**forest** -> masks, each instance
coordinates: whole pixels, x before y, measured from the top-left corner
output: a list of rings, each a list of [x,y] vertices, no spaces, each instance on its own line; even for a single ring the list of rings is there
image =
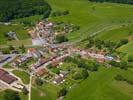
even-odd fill
[[[7,22],[13,19],[27,17],[35,15],[41,15],[43,14],[46,19],[49,15],[51,11],[51,7],[50,6],[46,1],[42,0],[0,0],[0,22]]]

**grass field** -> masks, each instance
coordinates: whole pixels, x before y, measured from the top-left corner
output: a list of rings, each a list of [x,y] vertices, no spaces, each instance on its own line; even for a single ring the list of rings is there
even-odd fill
[[[29,79],[29,74],[23,71],[15,70],[14,69],[13,74],[14,74],[20,78],[22,79],[20,80],[22,80],[24,84],[29,84],[30,78]]]
[[[110,69],[101,68],[98,72],[95,72],[91,74],[89,78],[84,81],[79,85],[75,88],[74,88],[69,92],[68,93],[67,97],[66,95],[66,100],[133,100],[133,94],[132,96],[133,90],[133,85],[129,85],[128,83],[124,82],[115,81],[113,77],[119,73],[126,73],[126,75],[131,75],[129,76],[133,78],[131,74],[127,74],[126,72],[119,69],[112,68]]]
[[[106,40],[117,41],[121,39],[127,39],[132,40],[133,38],[133,25],[129,25],[127,26],[121,26],[117,28],[108,30],[100,33],[95,37],[99,39]]]
[[[58,88],[55,87],[55,86],[48,84],[44,83],[44,85],[40,87],[33,87],[32,89],[31,100],[56,100],[57,96]]]
[[[60,21],[69,22],[80,26],[81,27],[80,30],[73,33],[68,34],[68,38],[71,40],[74,40],[79,39],[85,37],[90,34],[103,28],[111,25],[115,25],[125,23],[132,23],[133,21],[132,16],[133,18],[133,11],[132,13],[133,7],[133,6],[129,5],[118,4],[108,3],[91,3],[87,0],[51,0],[47,0],[51,5],[53,9],[53,11],[58,11],[69,10],[70,14],[66,16],[55,17],[51,17],[48,19],[55,21]]]
[[[74,32],[67,35],[70,41],[72,41],[83,38],[94,32],[98,31],[106,27],[114,25],[118,25],[124,23],[129,23],[129,24],[133,23],[133,7],[132,5],[108,3],[92,3],[87,0],[47,0],[50,4],[52,7],[52,11],[60,11],[69,10],[70,14],[65,16],[50,17],[49,20],[61,22],[69,22],[74,24],[80,26],[80,30]],[[31,21],[33,24],[42,19],[42,16],[36,15],[37,16],[33,16],[20,19],[17,19],[12,22],[14,22],[18,23],[19,22],[27,21]],[[17,36],[21,38],[19,39],[23,39],[27,38],[27,35],[22,35],[27,33],[23,30],[23,29],[19,27],[20,28],[13,28],[18,30],[15,31],[20,35]],[[5,28],[0,28],[7,31],[8,30],[13,30],[12,28],[8,27],[3,27]],[[3,31],[0,30],[1,31],[0,35],[2,35]],[[1,42],[3,44],[7,42]],[[23,42],[24,44],[28,42]],[[16,27],[18,27],[17,25]],[[1,41],[3,41],[2,39]]]
[[[133,41],[132,41],[127,44],[119,48],[118,51],[125,53],[129,55],[133,55]]]
[[[9,43],[7,42],[11,42],[13,41],[8,41],[8,38],[4,37],[6,36],[4,35],[10,31],[15,31],[19,40],[24,40],[29,38],[29,35],[28,35],[26,30],[20,25],[7,25],[9,26],[4,25],[0,25],[0,45],[5,44]],[[16,41],[15,40],[15,42],[16,42]]]

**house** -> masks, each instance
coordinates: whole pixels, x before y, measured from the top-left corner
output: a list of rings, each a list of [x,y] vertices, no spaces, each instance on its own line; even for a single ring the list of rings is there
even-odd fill
[[[20,56],[17,60],[18,63],[20,64],[28,60],[27,56]]]
[[[43,59],[39,59],[39,61],[32,66],[36,69],[40,67],[42,65],[46,63],[47,62]]]
[[[61,71],[59,75],[62,77],[66,77],[68,73],[69,72]]]
[[[16,37],[16,33],[12,31],[9,31],[7,34],[9,37],[15,39]]]
[[[111,56],[105,56],[106,61],[111,61],[115,59]]]
[[[27,50],[27,54],[35,58],[40,58],[41,57],[41,53],[37,50],[34,48],[30,48]]]
[[[59,84],[64,82],[65,80],[64,81],[63,77],[59,76],[57,77],[53,80],[54,85],[55,84]]]
[[[97,58],[96,61],[100,63],[104,63],[105,62],[105,58]]]
[[[48,72],[46,69],[42,68],[43,69],[39,69],[36,73],[37,76],[42,76],[49,73]]]

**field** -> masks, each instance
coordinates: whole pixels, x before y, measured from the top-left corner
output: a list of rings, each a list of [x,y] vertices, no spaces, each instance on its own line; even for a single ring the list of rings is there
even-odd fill
[[[71,40],[75,40],[86,37],[87,36],[92,33],[100,30],[104,28],[109,26],[122,24],[125,23],[132,23],[133,21],[132,16],[133,18],[133,11],[132,13],[133,7],[133,6],[129,5],[127,5],[119,4],[119,5],[111,3],[91,3],[87,0],[51,0],[47,0],[51,5],[53,9],[53,11],[58,11],[69,10],[70,14],[65,16],[54,17],[50,17],[49,19],[54,21],[58,21],[69,22],[80,26],[80,30],[73,33],[68,34],[68,38]]]
[[[125,73],[126,77],[129,75],[133,80],[133,76],[132,78],[131,73],[133,74],[133,72],[130,72],[130,74],[127,74],[128,72],[113,68],[109,69],[102,68],[97,72],[95,72],[91,74],[89,78],[84,81],[79,85],[75,88],[74,88],[68,92],[68,95],[66,96],[66,100],[132,100],[133,98],[132,91],[133,93],[133,85],[129,85],[128,83],[124,82],[115,81],[114,78],[114,76],[121,73]]]
[[[52,12],[57,11],[62,11],[67,10],[71,13],[69,14],[64,16],[50,17],[49,16],[49,20],[53,21],[62,22],[67,22],[80,26],[80,30],[74,32],[67,35],[70,41],[72,41],[80,39],[85,37],[89,35],[89,34],[93,34],[93,33],[103,29],[109,26],[112,26],[117,27],[118,24],[118,26],[121,24],[129,24],[133,23],[133,14],[132,9],[133,11],[133,6],[124,4],[120,4],[108,3],[92,3],[87,0],[51,0],[47,0],[52,7]],[[42,16],[36,15],[38,16],[34,16],[13,20],[13,22],[17,23],[26,21],[30,22],[34,24],[38,21],[42,19]],[[22,29],[23,27],[20,28],[17,28],[18,38],[19,36],[21,37],[20,40],[22,39],[26,40],[26,42],[23,41],[23,42],[19,44],[27,44],[27,40],[27,35],[22,35],[27,33]],[[3,29],[7,31],[12,30],[14,30],[13,29],[7,26],[5,27],[0,29]],[[5,44],[7,42],[1,42],[1,44]],[[1,36],[4,32],[1,31]],[[16,29],[15,27],[14,29]],[[9,42],[8,44],[10,44]],[[11,44],[13,44],[12,42]],[[17,45],[16,43],[15,45]]]
[[[125,53],[129,55],[133,55],[133,41],[132,41],[127,44],[119,48],[118,51]]]
[[[117,41],[121,39],[127,39],[131,40],[133,37],[133,25],[129,25],[127,26],[121,26],[117,28],[108,30],[100,33],[95,37],[99,39],[106,40]]]
[[[8,46],[9,42],[13,42],[12,41],[8,41],[8,38],[4,37],[6,36],[4,35],[10,31],[15,31],[19,40],[22,41],[23,39],[23,41],[27,39],[29,39],[29,35],[28,35],[26,30],[21,26],[23,25],[7,25],[9,26],[5,25],[0,25],[0,45],[5,44],[6,45],[7,44]],[[18,40],[17,42],[19,42]],[[16,42],[16,41],[15,40],[15,42]]]
[[[29,84],[30,79],[29,78],[29,74],[23,71],[14,70],[13,73],[14,74],[20,78],[21,78],[22,82],[25,84]]]
[[[31,93],[32,97],[31,95],[31,100],[56,100],[57,96],[58,88],[52,85],[44,83],[44,85],[40,87],[35,86],[37,87],[32,87],[32,95]]]

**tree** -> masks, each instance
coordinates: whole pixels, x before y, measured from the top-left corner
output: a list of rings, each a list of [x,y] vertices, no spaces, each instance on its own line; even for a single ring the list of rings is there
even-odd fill
[[[128,43],[128,39],[121,39],[120,42],[122,45],[127,44]]]
[[[11,45],[9,45],[9,50],[14,50],[15,48]]]
[[[5,21],[7,22],[13,19],[19,18],[30,17],[28,16],[39,15],[44,15],[45,18],[47,18],[51,12],[51,6],[44,0],[6,0],[6,1],[4,0],[0,0],[0,20],[1,22],[5,22]]]
[[[25,46],[23,45],[18,48],[21,49],[22,53],[26,52],[25,51]]]
[[[29,92],[25,86],[24,86],[22,90],[24,95],[27,95]]]
[[[61,34],[62,35],[57,35],[56,38],[57,43],[67,42],[68,40],[68,39],[65,35]]]
[[[73,75],[73,79],[78,80],[78,79],[82,79],[82,77],[81,73],[78,72]]]
[[[59,91],[58,96],[59,97],[61,97],[66,95],[67,93],[67,89],[65,88],[63,88]]]
[[[36,85],[41,86],[43,85],[43,81],[39,78],[36,78],[35,83],[36,81]]]
[[[117,74],[119,75],[117,75],[113,78],[115,78],[115,80],[120,81],[125,81],[125,78],[121,75]]]
[[[10,90],[5,90],[3,97],[3,100],[21,100],[19,96],[18,92]]]
[[[82,69],[82,78],[85,79],[89,76],[88,71],[84,69],[83,71]]]
[[[59,74],[60,73],[60,69],[56,68],[53,68],[52,71],[53,72],[57,74]]]
[[[120,64],[120,68],[125,70],[129,69],[128,68],[127,62],[123,61],[121,61]]]

